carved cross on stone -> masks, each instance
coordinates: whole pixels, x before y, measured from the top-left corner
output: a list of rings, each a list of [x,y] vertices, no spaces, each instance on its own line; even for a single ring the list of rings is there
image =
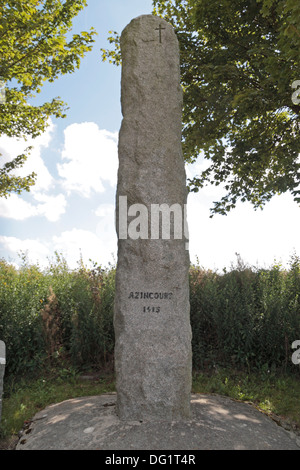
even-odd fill
[[[154,29],[157,31],[159,31],[159,42],[162,43],[162,40],[161,31],[166,29],[167,28],[163,28],[161,24],[160,24],[158,28]]]

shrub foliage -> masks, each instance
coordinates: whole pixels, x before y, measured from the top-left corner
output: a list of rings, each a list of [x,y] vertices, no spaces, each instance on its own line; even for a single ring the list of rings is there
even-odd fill
[[[115,268],[105,269],[94,263],[92,268],[88,268],[80,261],[76,270],[70,270],[64,258],[57,254],[54,262],[50,262],[48,268],[43,270],[34,265],[30,265],[24,256],[22,268],[18,269],[0,259],[0,337],[6,344],[7,365],[5,374],[28,374],[46,366],[58,366],[69,362],[80,368],[89,367],[107,367],[112,365],[114,342],[113,321],[114,280]]]
[[[7,350],[7,363],[6,374],[16,376],[37,372],[44,367],[65,367],[66,363],[80,369],[113,368],[114,335],[113,317],[115,266],[103,268],[94,262],[88,269],[80,259],[77,269],[70,270],[63,256],[57,255],[45,270],[36,265],[30,265],[24,255],[22,266],[18,269],[4,260],[0,260],[0,338],[5,341]],[[270,269],[256,269],[245,266],[240,258],[230,271],[223,270],[221,274],[193,265],[190,269],[190,294],[193,358],[194,370],[209,369],[218,365],[263,370],[272,369],[299,372],[299,367],[291,363],[292,343],[300,337],[300,259],[293,254],[288,271],[275,263]]]

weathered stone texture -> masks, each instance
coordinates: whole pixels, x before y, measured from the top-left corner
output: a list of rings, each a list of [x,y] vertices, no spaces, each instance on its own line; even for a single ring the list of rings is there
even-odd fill
[[[149,219],[149,239],[119,239],[114,321],[116,342],[115,347],[115,363],[117,383],[117,411],[120,419],[174,419],[190,417],[191,365],[191,331],[189,315],[189,287],[188,283],[189,255],[186,249],[186,239],[151,239]],[[122,67],[122,86],[121,95],[123,119],[119,137],[119,160],[116,219],[118,233],[119,209],[119,196],[127,196],[128,207],[134,204],[144,204],[150,210],[151,204],[180,204],[183,210],[187,198],[186,179],[181,146],[181,134],[182,92],[180,84],[180,71],[178,42],[172,26],[160,18],[149,15],[144,15],[133,20],[124,30],[121,37]],[[128,216],[128,222],[134,218]]]

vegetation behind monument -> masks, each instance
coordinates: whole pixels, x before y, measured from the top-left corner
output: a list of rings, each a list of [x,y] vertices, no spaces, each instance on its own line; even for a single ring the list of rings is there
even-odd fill
[[[95,264],[89,269],[80,261],[77,269],[71,270],[63,258],[58,256],[44,271],[38,265],[30,265],[24,257],[22,266],[19,270],[2,259],[0,263],[0,338],[5,341],[7,349],[7,361],[6,376],[35,375],[48,368],[65,368],[72,367],[79,370],[96,369],[113,371],[114,342],[113,317],[114,284],[115,267],[104,269]],[[192,266],[190,270],[190,292],[193,357],[193,370],[212,370],[217,366],[256,370],[265,368],[299,374],[299,368],[291,361],[293,341],[300,339],[300,258],[292,256],[288,271],[275,264],[270,269],[255,269],[244,266],[241,260],[228,272],[218,273]]]

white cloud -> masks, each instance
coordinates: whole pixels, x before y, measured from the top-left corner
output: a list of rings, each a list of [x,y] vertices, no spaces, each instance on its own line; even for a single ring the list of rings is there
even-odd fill
[[[112,188],[116,185],[117,177],[118,160],[117,155],[117,143],[118,135],[105,130],[100,130],[96,124],[91,122],[69,125],[64,131],[65,139],[64,149],[62,153],[62,158],[68,162],[57,165],[59,174],[63,180],[63,185],[69,194],[72,191],[79,191],[84,197],[89,197],[92,191],[100,193],[105,192],[104,182],[108,182]]]
[[[210,218],[210,209],[214,206],[213,202],[221,199],[227,193],[223,185],[216,186],[210,185],[203,188],[197,193],[190,193],[188,197],[188,221],[190,237],[190,256],[193,263],[198,256],[200,265],[209,268],[221,269],[236,263],[235,253],[239,253],[244,261],[254,266],[267,267],[273,264],[275,260],[286,266],[294,249],[300,256],[300,216],[299,207],[289,193],[274,197],[262,210],[255,211],[250,203],[238,203],[236,208],[229,212],[227,216],[217,214]],[[186,166],[187,177],[191,178],[200,174],[203,169],[207,167],[207,161],[200,158],[194,164]]]
[[[43,134],[35,139],[29,138],[26,142],[22,139],[10,138],[6,136],[1,136],[0,141],[0,152],[3,156],[2,162],[9,162],[18,155],[22,154],[27,146],[34,146],[27,160],[22,167],[13,171],[14,175],[24,177],[34,172],[37,174],[35,185],[31,187],[30,193],[27,197],[31,199],[31,202],[26,201],[22,198],[24,193],[19,196],[12,192],[7,199],[0,199],[0,216],[17,220],[24,220],[31,217],[42,216],[51,222],[57,221],[61,215],[65,213],[67,202],[63,194],[58,194],[52,195],[46,194],[49,190],[54,188],[55,183],[54,179],[48,170],[41,156],[42,149],[47,147],[51,140],[54,127],[50,119],[49,126]]]
[[[67,204],[66,198],[63,194],[59,194],[55,196],[51,196],[41,193],[37,193],[33,196],[36,200],[41,202],[41,204],[38,204],[36,209],[38,214],[46,217],[50,222],[54,222],[59,220],[60,216],[65,213]]]
[[[292,196],[288,194],[275,197],[267,204],[263,210],[254,211],[250,203],[240,203],[227,216],[215,215],[211,220],[208,216],[213,199],[206,198],[208,193],[204,190],[194,194],[189,194],[188,201],[188,221],[190,237],[190,255],[193,263],[198,256],[200,265],[207,268],[217,268],[230,267],[231,263],[235,264],[236,260],[235,253],[239,253],[245,262],[257,267],[267,267],[273,264],[275,260],[287,264],[294,250],[300,255],[300,226],[299,207],[293,201]]]
[[[47,258],[50,254],[49,248],[46,244],[34,239],[25,239],[23,240],[16,237],[0,236],[0,243],[4,248],[6,250],[14,256],[21,252],[27,252],[29,260],[33,263],[38,262],[42,264],[46,262]]]
[[[109,248],[105,242],[94,233],[86,230],[73,228],[72,230],[63,232],[58,236],[53,236],[53,250],[63,254],[68,262],[69,266],[72,268],[76,267],[81,255],[86,264],[90,259],[99,263],[99,264],[106,265],[113,260],[112,252],[109,251]]]
[[[35,205],[24,200],[15,194],[11,194],[9,198],[5,199],[0,199],[0,216],[16,220],[24,220],[30,218],[30,217],[43,216],[47,219],[52,222],[59,220],[60,216],[65,213],[67,202],[63,194],[59,194],[55,196],[49,196],[38,192],[33,195],[34,200],[42,203]]]
[[[7,199],[0,199],[0,216],[17,220],[24,220],[30,217],[37,215],[37,208],[31,204],[23,200],[15,194],[11,194],[11,196]]]
[[[54,126],[50,119],[49,125],[45,132],[40,136],[34,139],[28,138],[27,140],[10,137],[4,135],[0,137],[0,152],[2,155],[1,162],[8,162],[12,160],[17,156],[23,153],[27,147],[31,146],[33,147],[26,161],[22,167],[13,171],[13,175],[24,177],[34,172],[37,174],[35,186],[30,191],[35,192],[42,190],[45,191],[50,189],[54,181],[41,156],[41,150],[49,145]]]
[[[95,214],[99,219],[99,223],[97,224],[96,231],[97,236],[99,237],[105,246],[109,254],[116,253],[117,249],[117,238],[115,226],[115,204],[102,204],[96,209]]]
[[[17,259],[17,254],[21,252],[26,252],[30,262],[34,263],[38,262],[40,265],[45,267],[49,265],[49,260],[55,251],[63,255],[71,269],[78,268],[78,262],[81,256],[85,264],[89,264],[89,260],[95,261],[104,266],[114,261],[114,245],[110,251],[110,246],[97,236],[97,234],[86,230],[73,228],[72,230],[66,231],[47,240],[42,243],[39,239],[21,239],[16,237],[0,236],[0,246],[6,253],[6,257],[12,256],[16,264],[20,264],[20,260]]]
[[[110,217],[114,215],[115,207],[113,204],[101,204],[101,205],[97,207],[97,208],[94,212],[96,216],[101,217]]]
[[[299,208],[288,194],[273,198],[262,211],[255,212],[249,203],[241,203],[226,216],[217,215],[211,220],[209,208],[225,194],[221,186],[216,187],[212,185],[188,196],[188,218],[190,238],[190,255],[193,263],[198,255],[201,266],[221,269],[235,262],[235,252],[238,252],[247,263],[260,266],[272,264],[275,258],[287,263],[293,250],[300,255],[300,225]],[[112,188],[116,185],[118,161],[117,156],[117,134],[102,130],[94,123],[84,123],[70,125],[65,131],[65,145],[62,157],[66,162],[57,165],[63,187],[67,192],[78,191],[87,198],[94,192],[103,193],[108,185]],[[76,268],[81,253],[85,263],[90,259],[104,265],[113,260],[117,246],[114,215],[115,211],[115,203],[109,190],[104,199],[109,202],[90,209],[90,213],[99,218],[94,232],[77,227],[45,239],[45,244],[30,234],[23,240],[16,237],[2,236],[0,240],[3,250],[14,255],[19,251],[29,251],[30,259],[48,265],[47,257],[57,251],[63,254],[72,268]],[[35,153],[29,161],[32,166],[25,168],[24,174],[39,170],[38,185],[26,198],[13,194],[7,199],[0,199],[0,216],[21,221],[33,217],[42,216],[51,222],[57,221],[66,211],[67,202],[65,194],[57,194],[54,180],[45,166],[41,156],[41,150],[49,144],[52,135],[50,131],[34,141]],[[0,150],[10,159],[22,152],[25,144],[12,139],[0,138]],[[206,161],[200,159],[195,164],[186,166],[187,177],[191,178],[202,171],[207,165]],[[32,142],[28,141],[25,146]]]

